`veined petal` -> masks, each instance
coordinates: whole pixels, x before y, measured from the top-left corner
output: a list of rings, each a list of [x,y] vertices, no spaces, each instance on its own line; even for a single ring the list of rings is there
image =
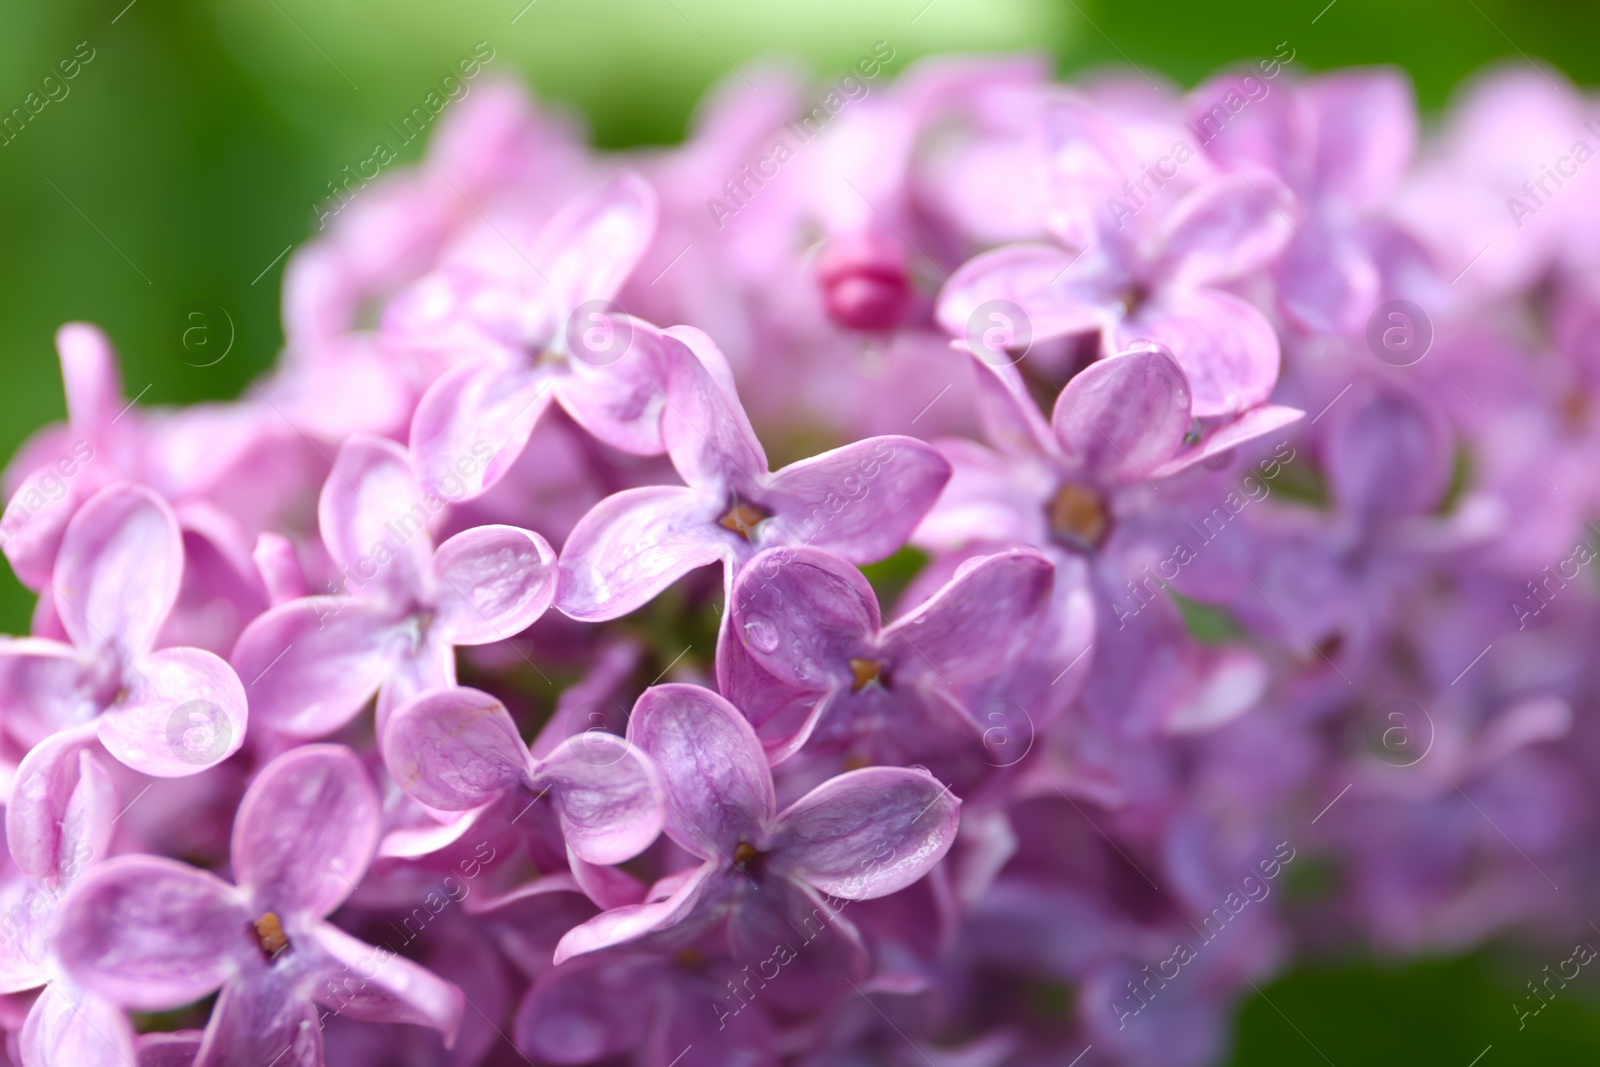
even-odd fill
[[[434,625],[447,642],[458,645],[489,643],[511,637],[535,622],[552,604],[557,583],[556,554],[546,540],[538,534],[512,526],[490,525],[466,530],[444,541],[433,557],[432,570],[439,587]]]
[[[150,654],[137,661],[125,698],[108,708],[98,721],[99,738],[111,754],[127,765],[155,777],[180,777],[198,773],[233,754],[243,743],[246,730],[246,694],[233,669],[217,655],[197,648],[168,648]]]
[[[322,979],[313,989],[312,997],[320,1004],[352,1018],[374,1023],[402,1023],[429,1026],[444,1035],[446,1047],[453,1046],[467,1006],[461,990],[418,964],[389,950],[364,943],[327,923],[317,923],[313,930],[314,949],[328,957]]]
[[[422,489],[446,500],[458,502],[476,498],[498,483],[523,451],[536,423],[553,399],[551,375],[524,363],[508,365],[493,361],[475,361],[457,365],[435,381],[419,401],[411,423],[409,441]]]
[[[92,727],[58,732],[31,749],[17,767],[5,816],[7,842],[12,860],[28,875],[57,883],[69,881],[91,856],[104,856],[116,794],[110,781],[90,750],[95,737]]]
[[[1064,456],[1095,475],[1109,479],[1141,480],[1178,450],[1192,423],[1190,386],[1184,372],[1170,352],[1157,346],[1144,346],[1097,361],[1074,376],[1059,395],[1052,418],[1055,435]]]
[[[540,763],[535,773],[535,787],[549,785],[568,847],[580,860],[595,864],[617,864],[640,854],[660,833],[664,824],[666,803],[657,771],[649,757],[623,738],[597,729],[571,736]]]
[[[138,657],[153,647],[158,632],[177,600],[184,560],[180,529],[169,505],[151,490],[126,482],[104,489],[84,503],[68,525],[55,565],[53,583],[56,607],[67,633],[80,649],[113,648],[124,657]]]
[[[1279,339],[1270,322],[1257,308],[1231,293],[1204,287],[1186,290],[1164,290],[1106,334],[1108,356],[1150,341],[1168,348],[1186,375],[1191,391],[1193,415],[1203,418],[1236,414],[1266,401],[1276,384],[1280,362]]]
[[[231,854],[235,877],[258,913],[270,911],[326,916],[350,895],[373,857],[379,836],[380,808],[378,798],[358,757],[342,745],[317,744],[300,746],[276,758],[261,771],[240,803],[234,826]]]
[[[391,440],[355,434],[345,441],[320,494],[318,516],[323,540],[333,560],[353,582],[374,583],[403,597],[421,589],[433,551],[429,522],[443,506],[429,507],[414,477],[406,450]]]
[[[22,1053],[22,1062],[29,1067],[127,1067],[135,1061],[133,1032],[125,1014],[108,1001],[66,981],[55,981],[46,986],[29,1011],[17,1039]]]
[[[782,683],[813,692],[823,692],[850,683],[850,658],[862,656],[876,637],[882,615],[873,589],[857,568],[839,558],[815,548],[801,547],[770,550],[755,556],[742,570],[734,586],[726,638],[739,641],[754,662]],[[731,693],[727,680],[719,671],[719,683],[725,693]]]
[[[483,805],[504,791],[530,780],[529,754],[508,711],[498,700],[473,688],[459,687],[423,693],[397,708],[389,719],[383,737],[383,756],[395,782],[423,804],[446,811],[463,811]]]
[[[779,815],[771,845],[773,867],[825,893],[851,900],[870,899],[898,891],[923,877],[949,851],[959,824],[960,801],[926,771],[904,768],[872,767],[840,775],[815,788]]]

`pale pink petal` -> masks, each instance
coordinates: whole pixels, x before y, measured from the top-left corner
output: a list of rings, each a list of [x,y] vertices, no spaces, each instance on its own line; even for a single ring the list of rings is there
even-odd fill
[[[247,930],[252,919],[235,889],[213,875],[168,859],[146,856],[112,858],[87,870],[63,903],[57,953],[63,969],[79,983],[121,1005],[138,1010],[167,1010],[196,1000],[220,987],[238,969],[240,954],[259,951]]]
[[[246,728],[246,694],[233,668],[216,655],[197,648],[168,648],[143,657],[134,666],[125,697],[107,709],[98,721],[100,741],[113,756],[127,765],[155,777],[179,777],[198,773],[233,754],[243,744]]]
[[[16,769],[5,814],[7,841],[11,857],[20,869],[35,878],[64,881],[69,873],[75,874],[90,855],[103,855],[116,796],[110,781],[90,750],[96,736],[92,727],[62,731],[49,737],[29,751]]]
[[[75,645],[82,649],[112,648],[125,657],[137,657],[153,647],[158,631],[177,600],[184,560],[180,528],[168,504],[150,490],[127,482],[106,488],[84,503],[68,525],[55,565],[53,582],[55,602],[63,624]]]
[[[488,360],[461,363],[436,380],[419,401],[411,423],[409,441],[422,488],[445,500],[458,502],[477,498],[498,482],[522,453],[537,421],[553,399],[551,376],[522,362],[505,365]]]
[[[385,634],[399,623],[392,610],[354,599],[328,596],[291,601],[270,609],[245,628],[230,660],[246,690],[253,723],[297,737],[320,737],[337,730],[357,714],[387,676],[397,656]]]
[[[1254,408],[1207,431],[1197,444],[1150,472],[1152,478],[1163,478],[1179,472],[1197,463],[1296,422],[1304,417],[1304,411],[1286,406],[1269,404]]]
[[[248,789],[235,817],[231,853],[235,878],[257,913],[327,915],[348,897],[372,860],[379,833],[379,800],[357,755],[342,745],[316,744],[298,747],[268,763]]]
[[[428,524],[444,505],[431,506],[416,483],[405,448],[387,439],[358,435],[347,438],[323,487],[319,501],[318,516],[323,540],[334,562],[357,589],[373,583],[401,597],[420,589],[434,548]]]
[[[567,373],[555,379],[552,392],[565,411],[587,432],[615,448],[636,455],[655,455],[665,450],[660,421],[666,406],[667,370],[672,348],[683,345],[643,321],[606,308],[593,308],[581,312],[583,320],[573,319],[568,330],[579,332]]]
[[[134,1061],[134,1035],[126,1015],[114,1005],[66,981],[56,981],[45,987],[30,1010],[18,1038],[25,1067],[130,1067]]]
[[[952,274],[940,294],[937,312],[938,324],[953,338],[965,340],[978,357],[991,364],[1009,364],[1029,350],[1033,342],[1098,329],[1109,319],[1119,291],[1115,276],[1096,255],[1071,252],[1055,246],[1017,244],[975,256]]]
[[[1294,196],[1284,184],[1266,171],[1233,173],[1213,178],[1186,194],[1161,222],[1166,244],[1161,268],[1164,275],[1185,284],[1203,284],[1233,280],[1267,266],[1283,249],[1293,234]]]
[[[614,298],[654,237],[658,201],[649,183],[634,171],[625,171],[598,188],[581,195],[564,206],[542,230],[530,257],[549,284],[548,303],[563,319],[586,301]]]
[[[527,628],[550,607],[557,583],[556,555],[546,540],[536,533],[510,526],[490,525],[467,530],[446,540],[433,557],[433,573],[440,586],[434,623],[443,639],[454,645],[482,644],[506,639]]]
[[[115,354],[105,333],[91,323],[66,323],[57,330],[55,340],[61,364],[69,420],[75,433],[87,437],[97,437],[124,409],[122,384]]]
[[[681,343],[681,350],[666,349],[668,384],[662,422],[663,442],[675,468],[689,485],[719,493],[743,491],[761,479],[768,471],[768,459],[730,382],[722,378],[717,368],[727,365],[720,352],[704,333],[685,326],[663,331],[664,335]]]
[[[1393,192],[1409,168],[1417,139],[1418,123],[1415,100],[1408,76],[1401,69],[1376,67],[1347,69],[1312,79],[1303,88],[1315,117],[1317,136],[1315,173],[1319,192],[1356,207],[1379,207]]]

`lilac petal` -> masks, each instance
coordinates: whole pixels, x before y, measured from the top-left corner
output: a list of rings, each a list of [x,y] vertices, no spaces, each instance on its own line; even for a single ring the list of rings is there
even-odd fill
[[[1073,253],[1051,245],[1016,244],[986,252],[966,262],[948,279],[940,293],[937,310],[938,323],[950,337],[966,340],[985,362],[1001,362],[1011,353],[1023,354],[1033,342],[1098,329],[1109,320],[1117,294],[1111,278],[1098,260],[1077,261],[1086,253]],[[1021,321],[1011,321],[1020,310]]]
[[[1316,117],[1317,138],[1315,171],[1319,191],[1357,208],[1381,205],[1400,183],[1410,164],[1417,137],[1418,123],[1414,96],[1406,73],[1394,68],[1351,69],[1323,75],[1307,83],[1304,90]]]
[[[1382,280],[1378,267],[1361,243],[1312,220],[1302,227],[1290,242],[1274,268],[1279,285],[1279,300],[1285,313],[1304,330],[1320,333],[1358,333],[1378,301]]]
[[[491,643],[517,634],[537,620],[551,606],[557,582],[556,555],[546,540],[538,534],[512,526],[488,525],[464,531],[444,541],[433,557],[433,573],[441,586],[434,623],[443,639],[454,645]]]
[[[99,737],[109,753],[128,766],[157,777],[180,777],[198,773],[232,755],[243,745],[246,728],[246,694],[233,669],[218,656],[197,648],[168,648],[139,659],[125,697],[97,720]]]
[[[240,953],[258,951],[246,931],[252,918],[235,888],[208,873],[165,858],[127,855],[109,860],[89,869],[63,901],[57,951],[62,968],[77,982],[123,1006],[139,1010],[167,1010],[196,1000],[219,988],[236,970]]]
[[[642,1052],[649,1067],[726,1067],[729,1063],[743,1067],[778,1067],[782,1062],[773,1025],[766,1010],[757,1008],[727,1016],[733,1005],[719,1006],[697,988],[672,997],[650,1033]]]
[[[915,610],[891,624],[882,635],[883,648],[896,660],[937,675],[929,681],[952,686],[995,676],[1019,660],[1031,644],[1050,603],[1055,569],[1051,562],[1035,550],[1023,548],[971,559],[960,565],[951,581]]]
[[[1392,384],[1371,383],[1330,410],[1322,455],[1332,496],[1342,510],[1366,520],[1413,514],[1431,509],[1444,496],[1450,479],[1451,443],[1449,426],[1440,409],[1421,392]]]
[[[668,349],[666,408],[662,417],[663,442],[676,470],[689,485],[715,492],[740,491],[758,482],[768,471],[767,457],[729,380],[724,382],[714,369],[726,364],[723,356],[703,333],[684,326],[664,331],[664,335],[679,342],[681,349]],[[700,349],[709,349],[708,355],[700,355]]]
[[[256,911],[325,916],[348,897],[367,868],[376,849],[380,819],[379,800],[357,755],[340,744],[303,745],[275,759],[262,770],[241,802],[235,820],[231,854],[235,877]]]
[[[34,990],[52,981],[58,973],[54,961],[54,926],[56,918],[56,893],[46,885],[7,862],[0,872],[0,997]]]
[[[506,790],[530,780],[529,754],[508,712],[498,700],[473,688],[458,687],[425,693],[398,707],[390,717],[383,735],[383,758],[396,783],[423,804],[446,811],[463,811],[483,805]]]
[[[420,590],[434,549],[428,523],[444,505],[429,506],[414,478],[406,451],[391,440],[356,434],[346,440],[323,487],[318,508],[319,525],[327,550],[348,581],[346,588],[364,589],[370,583],[403,597]]]
[[[137,657],[153,647],[158,631],[177,600],[184,560],[180,529],[170,507],[151,490],[125,483],[106,488],[87,501],[69,523],[56,561],[53,582],[56,602],[63,626],[77,647],[88,650],[109,645],[126,656]]]
[[[1268,434],[1303,418],[1304,412],[1292,407],[1268,404],[1254,408],[1229,421],[1208,430],[1197,445],[1156,468],[1150,475],[1157,479],[1170,476],[1213,456],[1222,454],[1240,445]]]
[[[734,963],[754,974],[781,967],[781,981],[773,981],[761,992],[783,1008],[798,1011],[815,1010],[838,997],[840,987],[865,980],[869,959],[865,944],[853,922],[842,913],[840,904],[826,902],[807,886],[773,878],[759,893],[742,885],[729,922],[728,939]]]
[[[214,1007],[193,1067],[323,1067],[322,1026],[316,1007],[288,983],[270,973],[264,980],[231,982],[224,987]]]
[[[86,436],[98,436],[124,409],[122,384],[114,351],[104,332],[90,323],[66,323],[57,330],[55,339],[62,370],[69,420],[75,433]]]
[[[423,490],[456,502],[475,499],[499,482],[523,451],[536,423],[554,398],[549,375],[522,363],[507,366],[493,361],[473,361],[456,366],[435,381],[419,401],[411,423],[409,441]]]
[[[138,1035],[135,1039],[138,1067],[193,1067],[203,1041],[203,1031],[195,1030],[172,1032],[155,1032]]]
[[[1109,479],[1132,480],[1148,477],[1149,471],[1176,453],[1192,423],[1189,381],[1170,352],[1155,346],[1146,346],[1098,361],[1075,375],[1060,393],[1051,419],[1058,444],[1069,461],[1081,464],[1091,474]]]
[[[815,788],[778,816],[771,847],[773,869],[782,871],[827,894],[852,900],[871,899],[901,890],[921,878],[949,851],[959,824],[960,801],[926,771],[905,768],[873,767],[842,774]]]
[[[614,298],[648,247],[655,230],[658,209],[655,191],[637,172],[625,171],[593,190],[565,204],[541,231],[530,258],[541,265],[541,272],[549,284],[548,302],[564,316],[587,301]]]
[[[814,692],[825,692],[849,683],[852,676],[848,661],[872,646],[882,617],[874,591],[859,570],[835,556],[811,547],[768,550],[753,558],[741,572],[734,586],[727,637],[740,642],[750,659],[783,684]],[[719,684],[723,692],[735,697],[733,678],[724,676],[719,654]],[[755,679],[757,689],[768,681]]]
[[[611,311],[585,312],[592,317],[606,316],[598,325],[612,324],[608,344],[627,346],[619,356],[602,353],[574,356],[568,363],[569,372],[556,380],[552,392],[563,408],[587,432],[615,448],[636,455],[656,455],[666,450],[661,431],[661,416],[665,409],[668,359],[683,357],[668,352],[683,347],[681,342],[663,335],[646,323]]]
[[[107,1001],[69,983],[57,981],[46,986],[30,1010],[18,1036],[23,1062],[28,1067],[127,1067],[134,1062],[134,1036],[125,1014]]]
[[[971,365],[976,390],[975,401],[985,435],[996,448],[1016,458],[1047,459],[1056,455],[1057,448],[1052,428],[1043,416],[1016,367],[1008,364],[996,364],[974,356]]]
[[[733,556],[732,534],[725,538],[715,524],[723,504],[710,504],[693,490],[671,486],[653,486],[626,490],[603,499],[582,518],[567,539],[560,556],[560,579],[555,603],[562,612],[579,621],[603,621],[619,617],[643,605],[689,571]]]
[[[584,896],[601,910],[636,904],[643,902],[648,887],[622,868],[589,862],[579,857],[569,847],[568,854],[570,877]]]
[[[550,787],[568,848],[582,861],[603,865],[620,863],[641,853],[661,832],[665,817],[665,800],[657,772],[647,755],[622,738],[595,728],[570,738],[538,765],[534,788]]]
[[[446,1047],[453,1045],[467,1007],[461,990],[427,969],[386,949],[367,944],[326,923],[314,927],[314,950],[329,957],[322,978],[311,994],[318,1003],[352,1018],[374,1023],[400,1023],[429,1026],[444,1035]]]
[[[281,535],[268,531],[260,534],[251,556],[272,606],[306,595],[305,577],[298,560],[293,542]]]
[[[665,830],[674,841],[698,857],[729,862],[741,841],[756,844],[762,839],[776,805],[772,779],[762,748],[749,722],[724,698],[698,686],[671,683],[650,688],[638,699],[628,726],[628,739],[643,749],[656,763],[668,798]]]
[[[437,631],[424,632],[418,640],[401,628],[391,637],[397,652],[379,690],[374,720],[376,736],[382,737],[390,717],[396,708],[415,697],[432,690],[454,687],[456,682],[454,647],[441,639]]]
[[[397,623],[393,610],[355,599],[327,596],[291,601],[265,611],[245,629],[230,659],[247,692],[252,722],[295,737],[318,737],[334,732],[356,715],[388,674],[396,657],[389,649],[385,634]]]
[[[557,966],[576,956],[635,941],[646,936],[671,929],[689,917],[714,894],[725,873],[717,863],[707,863],[695,869],[664,899],[610,909],[571,929],[560,940],[552,957]]]
[[[88,748],[94,742],[93,728],[81,728],[54,734],[28,752],[15,771],[5,815],[7,841],[12,859],[22,871],[38,879],[66,880],[69,873],[75,874],[89,856],[104,855],[115,801],[114,787]]]
[[[1166,244],[1160,269],[1164,275],[1184,284],[1204,284],[1234,280],[1267,266],[1283,249],[1293,234],[1293,194],[1277,179],[1265,171],[1231,173],[1211,179],[1185,195],[1162,221]]]
[[[766,499],[775,512],[770,535],[764,528],[761,537],[777,544],[811,544],[857,564],[876,562],[899,550],[935,502],[951,474],[949,463],[930,445],[908,436],[881,436],[858,441],[787,466],[770,477]]]
[[[653,1013],[641,1010],[636,997],[639,989],[658,988],[660,964],[646,957],[621,957],[576,960],[544,975],[522,1001],[511,1028],[516,1047],[536,1063],[581,1064],[606,1060],[629,1052],[643,1041]]]
[[[1280,360],[1279,339],[1269,320],[1256,308],[1237,296],[1215,289],[1165,290],[1106,335],[1107,351],[1121,351],[1150,341],[1169,348],[1188,378],[1192,399],[1192,415],[1203,418],[1235,414],[1266,401],[1276,384]]]

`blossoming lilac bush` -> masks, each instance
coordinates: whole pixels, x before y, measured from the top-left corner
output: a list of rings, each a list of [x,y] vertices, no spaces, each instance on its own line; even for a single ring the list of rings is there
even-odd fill
[[[1117,75],[1061,87],[1032,59],[921,62],[787,146],[806,99],[791,71],[718,87],[683,147],[602,155],[509,83],[484,87],[449,113],[422,164],[381,177],[289,261],[280,365],[237,401],[172,412],[125,406],[109,340],[82,323],[58,333],[69,422],[40,430],[6,470],[6,558],[39,600],[30,633],[0,640],[0,771],[9,852],[0,874],[0,1057],[21,1067],[599,1064],[817,1067],[842,1063],[1161,1067],[1218,1063],[1240,996],[1296,959],[1348,949],[1391,955],[1563,940],[1593,912],[1598,511],[1592,467],[1600,417],[1600,186],[1589,171],[1546,189],[1546,150],[1588,137],[1600,105],[1548,74],[1486,74],[1434,135],[1423,135],[1404,77],[1382,69],[1273,80],[1227,71],[1187,95]]]

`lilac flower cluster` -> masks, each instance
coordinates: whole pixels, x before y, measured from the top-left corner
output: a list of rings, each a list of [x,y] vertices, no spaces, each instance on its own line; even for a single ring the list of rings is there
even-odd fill
[[[1033,59],[948,59],[873,84],[773,167],[753,172],[812,98],[802,79],[777,66],[714,91],[682,146],[605,156],[513,85],[485,83],[442,118],[424,162],[374,179],[286,268],[283,357],[237,401],[167,411],[128,403],[105,335],[76,323],[57,334],[69,419],[37,432],[7,468],[3,552],[37,601],[30,634],[0,643],[0,748],[8,854],[0,881],[0,1015],[7,1062],[29,1067],[599,1064],[1195,1065],[1216,1062],[1235,1002],[1299,953],[1451,951],[1510,934],[1568,944],[1585,917],[1596,738],[1573,709],[1594,698],[1593,450],[1600,446],[1600,194],[1583,159],[1600,107],[1543,70],[1492,73],[1469,89],[1425,143],[1406,80],[1390,70],[1223,75],[1185,94],[1124,73],[1062,87]]]

